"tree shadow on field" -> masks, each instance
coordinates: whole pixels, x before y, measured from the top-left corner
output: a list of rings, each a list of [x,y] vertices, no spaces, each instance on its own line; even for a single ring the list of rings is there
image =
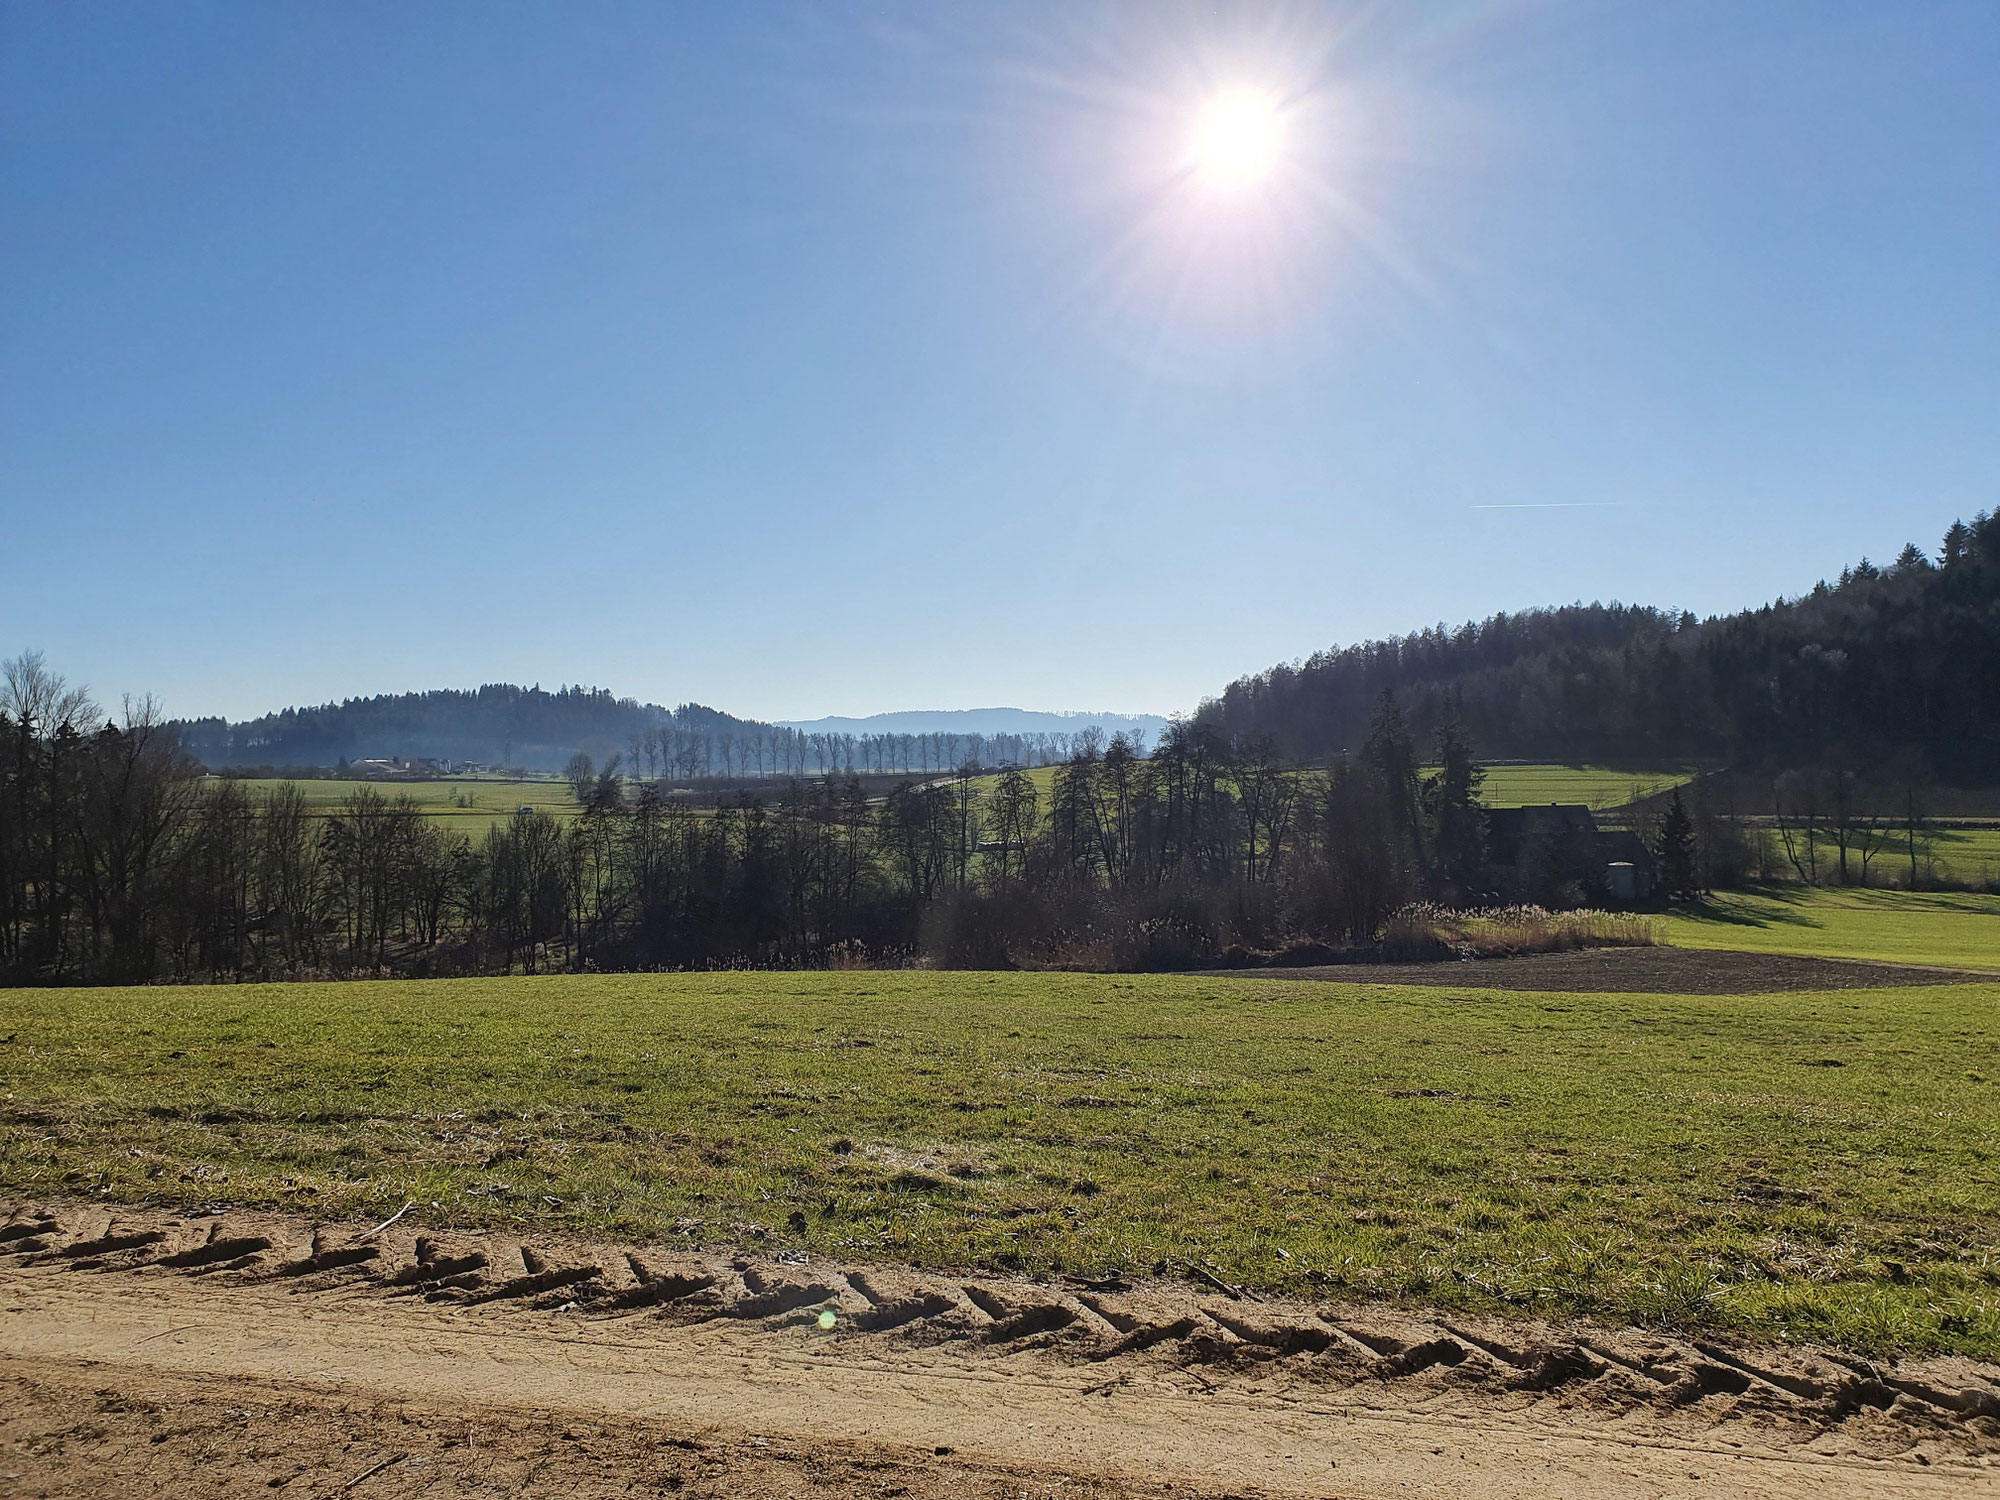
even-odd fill
[[[1947,912],[2000,917],[2000,903],[1992,895],[1976,892],[1914,892],[1868,888],[1849,888],[1844,894],[1851,894],[1863,904],[1876,908],[1891,909],[1901,908],[1904,912]]]
[[[1776,925],[1785,925],[1818,928],[1824,925],[1803,908],[1804,898],[1790,893],[1761,889],[1736,899],[1711,895],[1700,900],[1685,912],[1692,919],[1727,926],[1766,928]],[[1753,903],[1778,902],[1778,909]]]

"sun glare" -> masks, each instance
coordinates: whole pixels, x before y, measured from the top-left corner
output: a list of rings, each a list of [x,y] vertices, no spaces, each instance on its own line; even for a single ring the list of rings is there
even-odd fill
[[[1255,89],[1237,87],[1212,98],[1197,115],[1191,139],[1191,162],[1201,177],[1218,187],[1234,188],[1248,186],[1268,176],[1278,162],[1281,132],[1277,104],[1271,97]]]

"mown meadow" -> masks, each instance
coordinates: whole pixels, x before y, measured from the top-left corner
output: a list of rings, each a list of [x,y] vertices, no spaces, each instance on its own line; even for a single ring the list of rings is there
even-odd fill
[[[426,1223],[536,1226],[686,1244],[742,1243],[840,1257],[1077,1273],[1199,1266],[1259,1288],[1828,1338],[1857,1349],[1957,1350],[2000,1357],[2000,1034],[2000,984],[1724,997],[1509,993],[1480,988],[1413,988],[1231,977],[857,971],[0,991],[0,1187],[18,1197],[94,1195],[106,1202],[266,1204],[313,1216],[384,1215],[412,1198]]]
[[[1971,968],[2000,973],[2000,895],[1972,892],[1914,892],[1853,887],[1768,886],[1746,891],[1715,893],[1693,907],[1677,908],[1657,918],[1664,939],[1673,945]]]
[[[565,818],[575,815],[578,806],[567,782],[551,777],[505,777],[467,776],[420,780],[375,782],[339,779],[306,779],[293,781],[313,811],[330,816],[361,787],[371,786],[385,797],[408,797],[425,816],[455,832],[477,837],[496,824],[507,822],[522,806]],[[236,783],[253,797],[266,795],[284,783],[274,779],[244,778]]]
[[[1625,805],[1667,791],[1692,779],[1692,771],[1663,769],[1632,771],[1600,766],[1522,763],[1485,766],[1480,796],[1492,808],[1554,803],[1581,804],[1600,811]]]

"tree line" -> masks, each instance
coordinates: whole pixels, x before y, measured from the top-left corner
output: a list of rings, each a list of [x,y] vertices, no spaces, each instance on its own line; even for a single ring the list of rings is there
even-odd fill
[[[1801,597],[1715,619],[1613,603],[1535,610],[1328,651],[1236,682],[1200,710],[1199,721],[1229,735],[1268,735],[1284,754],[1304,761],[1336,757],[1361,745],[1380,694],[1393,690],[1420,731],[1455,717],[1491,757],[1608,760],[1650,765],[1696,762],[1770,772],[1817,763],[1830,753],[1873,764],[1915,754],[1940,778],[1973,786],[2000,782],[2000,516],[1984,513],[1950,527],[1934,560],[1912,544],[1885,568],[1865,560]]]
[[[690,731],[671,723],[634,733],[614,759],[637,779],[687,785],[713,780],[770,780],[829,775],[929,775],[968,766],[1018,765],[1033,768],[1056,764],[1078,752],[1093,754],[1107,742],[1101,726],[1086,726],[1076,731],[980,734],[944,731],[859,733],[813,732],[779,726],[725,733]],[[573,779],[580,765],[589,776],[596,763],[588,752],[579,750],[568,761],[563,771]],[[1129,741],[1136,754],[1146,753],[1142,736]]]
[[[959,966],[1189,967],[1229,951],[1365,946],[1408,903],[1594,905],[1609,897],[1603,842],[1572,825],[1520,818],[1502,864],[1467,721],[1454,694],[1424,700],[1426,727],[1386,688],[1373,704],[1357,749],[1306,767],[1270,733],[1229,728],[1216,715],[1172,723],[1152,753],[1120,736],[1068,735],[1050,770],[980,775],[970,759],[945,767],[971,736],[939,736],[928,745],[828,744],[805,761],[764,762],[770,783],[708,809],[676,793],[661,728],[599,765],[580,753],[568,765],[574,817],[524,809],[476,839],[449,831],[394,789],[361,782],[337,804],[314,803],[293,783],[255,794],[240,781],[206,775],[150,700],[128,701],[113,719],[31,653],[0,665],[0,983],[127,982],[362,973],[464,974],[924,961]],[[1870,762],[1840,748],[1797,768],[1707,775],[1635,813],[1641,852],[1673,895],[1760,875],[1816,883],[1879,883],[1891,867],[1911,886],[1928,879],[1933,797],[1921,749]],[[908,773],[885,791],[879,771]]]
[[[1421,747],[1391,702],[1383,704],[1363,750],[1323,772],[1283,764],[1270,745],[1180,722],[1147,757],[1120,736],[1101,746],[1087,735],[1052,772],[910,777],[878,796],[849,774],[786,778],[767,796],[744,792],[719,809],[701,809],[615,764],[576,773],[573,817],[524,809],[475,839],[451,832],[393,789],[362,783],[337,803],[315,805],[293,784],[254,794],[240,782],[205,776],[149,702],[131,703],[113,720],[31,655],[0,672],[0,983],[80,983],[364,973],[456,974],[914,961],[981,966],[1161,967],[1208,963],[1230,945],[1367,942],[1389,914],[1410,901],[1470,902],[1488,895],[1481,776],[1464,732],[1446,724]]]

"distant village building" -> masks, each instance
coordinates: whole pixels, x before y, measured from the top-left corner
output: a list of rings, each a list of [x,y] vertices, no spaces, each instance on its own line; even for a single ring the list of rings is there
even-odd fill
[[[1496,869],[1519,869],[1525,856],[1536,844],[1551,845],[1574,839],[1596,837],[1598,830],[1592,810],[1581,804],[1552,804],[1490,809],[1487,813],[1489,858]]]
[[[1581,804],[1550,804],[1490,809],[1487,815],[1489,859],[1497,886],[1510,899],[1535,900],[1540,892],[1570,881],[1603,892],[1611,901],[1632,905],[1650,898],[1653,885],[1653,854],[1633,829],[1600,829],[1590,808]]]

